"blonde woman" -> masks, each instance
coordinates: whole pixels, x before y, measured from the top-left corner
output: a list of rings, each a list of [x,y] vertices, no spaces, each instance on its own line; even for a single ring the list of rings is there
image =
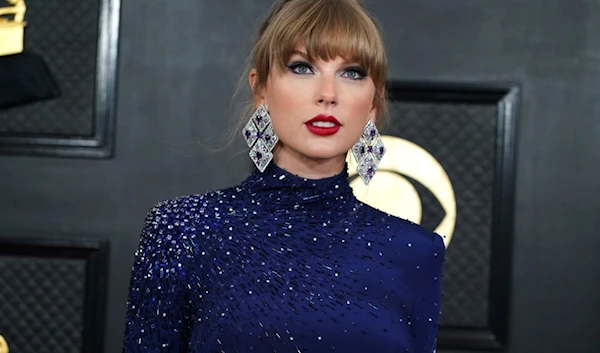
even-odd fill
[[[125,352],[434,352],[440,309],[442,267],[445,250],[441,237],[415,224],[384,213],[356,200],[349,185],[345,159],[349,150],[358,163],[360,176],[366,184],[371,180],[385,151],[377,129],[386,114],[385,89],[387,62],[379,28],[358,0],[288,0],[276,4],[259,30],[251,56],[253,66],[247,77],[254,97],[251,113],[243,117],[241,137],[246,141],[257,170],[238,186],[205,194],[180,197],[157,204],[147,215],[131,278],[124,348]]]

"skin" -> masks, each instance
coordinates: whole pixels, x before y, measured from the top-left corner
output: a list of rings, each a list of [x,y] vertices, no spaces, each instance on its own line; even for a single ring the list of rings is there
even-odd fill
[[[303,48],[299,48],[291,57],[285,70],[274,69],[269,75],[266,86],[261,92],[254,91],[254,101],[256,106],[265,105],[271,117],[274,129],[280,140],[273,152],[276,165],[302,178],[315,179],[328,177],[338,174],[344,169],[346,155],[349,150],[359,139],[365,126],[369,119],[375,121],[377,111],[374,99],[377,90],[371,77],[356,63],[347,61],[341,57],[326,61],[321,60],[309,61]],[[305,123],[320,114],[333,116],[343,125],[336,134],[329,136],[318,136],[309,131]],[[257,76],[256,70],[252,69],[249,76],[249,84],[253,89]]]

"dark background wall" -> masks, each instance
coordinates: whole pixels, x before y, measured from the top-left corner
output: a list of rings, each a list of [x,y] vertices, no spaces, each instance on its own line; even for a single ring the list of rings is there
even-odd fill
[[[591,352],[600,342],[600,298],[600,101],[600,0],[458,1],[372,0],[366,3],[383,24],[389,54],[391,79],[461,82],[519,82],[523,88],[518,123],[515,215],[509,353],[549,352]],[[109,239],[111,246],[110,271],[105,330],[105,352],[118,352],[121,344],[129,272],[145,212],[157,201],[182,194],[198,193],[231,185],[245,177],[247,164],[241,141],[232,147],[212,154],[202,147],[211,146],[227,131],[231,96],[241,74],[255,27],[272,1],[268,0],[169,0],[142,1],[123,1],[121,6],[115,158],[105,160],[67,159],[24,156],[0,156],[0,232],[13,237],[57,237]]]

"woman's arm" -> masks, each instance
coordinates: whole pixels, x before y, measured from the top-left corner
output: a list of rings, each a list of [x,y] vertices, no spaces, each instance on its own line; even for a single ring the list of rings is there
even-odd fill
[[[146,353],[161,352],[185,352],[187,345],[189,311],[188,302],[189,297],[186,270],[186,261],[189,251],[181,237],[183,233],[178,224],[175,213],[166,202],[155,206],[147,215],[132,270],[127,305],[127,313],[123,353],[142,352]]]
[[[419,295],[416,299],[416,303],[411,316],[411,322],[414,338],[414,344],[415,352],[422,353],[431,353],[435,352],[439,321],[442,283],[442,271],[445,253],[445,248],[443,240],[439,235],[435,234],[432,241],[431,249],[424,263],[424,270],[420,277],[420,281],[417,286]]]

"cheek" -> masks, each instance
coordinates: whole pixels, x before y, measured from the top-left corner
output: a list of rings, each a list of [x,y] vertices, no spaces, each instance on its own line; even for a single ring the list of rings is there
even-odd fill
[[[309,108],[310,101],[307,90],[289,83],[275,82],[265,94],[266,99],[266,103],[274,125],[280,133],[284,134],[284,130],[291,130],[296,129],[300,122],[303,122]]]
[[[356,94],[354,100],[352,100],[355,109],[359,111],[363,112],[363,114],[368,115],[371,111],[374,105],[374,101],[375,93],[374,88],[369,87],[369,89],[364,89],[360,94]]]
[[[296,107],[298,99],[294,97],[294,93],[288,86],[275,83],[271,84],[265,95],[267,107],[272,121],[273,128],[283,142],[289,135],[294,133],[295,126],[292,117],[290,113],[296,110]]]
[[[269,110],[280,111],[284,111],[291,108],[300,101],[298,94],[301,90],[296,89],[293,85],[289,84],[285,84],[282,79],[271,80],[269,87],[266,92],[266,100]]]
[[[349,100],[350,104],[348,106],[349,110],[350,109],[353,120],[356,124],[364,126],[369,119],[375,119],[375,111],[373,111],[374,103],[374,96],[372,90],[363,90],[359,93],[353,94]]]
[[[348,125],[348,138],[353,143],[359,140],[368,121],[375,118],[375,115],[372,109],[374,105],[374,90],[364,89],[359,92],[354,92],[352,96],[353,98],[348,106],[349,113],[352,118]]]

